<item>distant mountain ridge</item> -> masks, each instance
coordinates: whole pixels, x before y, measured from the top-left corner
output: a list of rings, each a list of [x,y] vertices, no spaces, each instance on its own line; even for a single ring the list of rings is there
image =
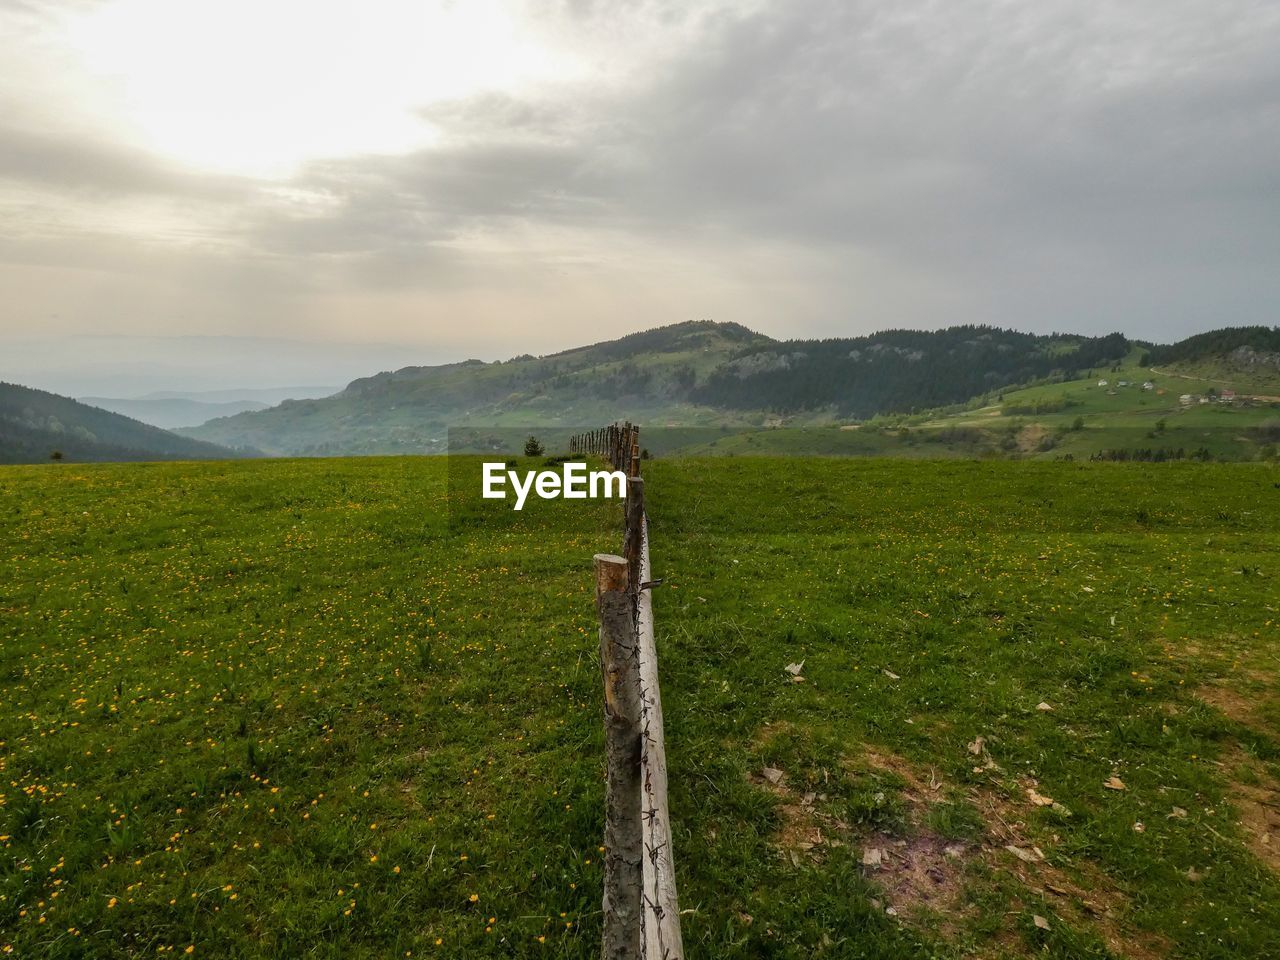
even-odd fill
[[[134,397],[85,396],[76,398],[81,402],[120,414],[168,430],[183,427],[195,427],[211,419],[230,416],[243,412],[266,409],[287,399],[308,399],[327,396],[340,391],[335,387],[302,386],[298,387],[252,388],[205,391],[157,391]]]
[[[9,383],[0,383],[0,463],[21,463],[44,462],[54,458],[73,462],[225,459],[259,455],[257,451],[233,450],[213,443],[185,437],[60,395]]]
[[[268,409],[269,404],[258,401],[231,401],[210,403],[182,398],[167,398],[155,399],[137,398],[79,397],[80,402],[128,417],[167,430],[182,427],[194,427],[215,418],[229,416],[244,412]]]
[[[691,320],[542,356],[520,355],[503,362],[472,360],[433,366],[407,366],[354,380],[333,395],[285,401],[271,408],[238,413],[177,431],[184,439],[220,445],[178,448],[172,433],[149,437],[104,435],[82,419],[86,407],[66,416],[49,410],[36,417],[9,413],[5,421],[9,448],[21,442],[25,457],[43,459],[53,440],[68,448],[91,437],[98,446],[81,454],[90,459],[232,455],[235,450],[307,456],[445,452],[449,427],[508,427],[555,432],[625,417],[658,427],[763,427],[861,421],[879,416],[912,415],[991,404],[1010,389],[1082,379],[1126,364],[1159,364],[1181,380],[1237,384],[1256,394],[1280,395],[1280,328],[1242,327],[1210,331],[1167,346],[1131,341],[1123,335],[1031,334],[988,326],[958,326],[935,331],[889,330],[858,337],[780,341],[733,323]]]
[[[595,424],[623,417],[658,426],[757,426],[783,422],[818,423],[944,408],[1030,383],[1078,378],[1120,363],[1139,348],[1192,365],[1198,357],[1251,349],[1265,359],[1280,333],[1264,327],[1219,331],[1166,347],[1131,341],[1120,332],[1098,337],[1069,334],[1040,335],[986,326],[958,326],[936,331],[890,330],[853,338],[779,341],[735,324],[692,320],[543,356],[523,355],[492,363],[477,360],[434,366],[411,366],[358,379],[330,398],[287,402],[271,409],[214,420],[183,434],[235,446],[252,446],[273,454],[320,455],[444,452],[449,426],[557,428]]]
[[[254,401],[270,406],[288,399],[308,399],[328,396],[340,391],[341,387],[333,386],[302,385],[279,387],[252,387],[189,391],[168,390],[154,391],[131,399],[146,400],[191,400],[203,403],[216,403],[242,401]]]
[[[407,367],[357,379],[331,398],[285,403],[269,410],[216,419],[183,434],[235,446],[246,445],[282,455],[324,455],[443,451],[449,426],[565,426],[596,423],[623,416],[658,425],[752,425],[774,417],[804,417],[818,420],[908,410],[967,401],[974,395],[1049,375],[1056,370],[1077,370],[1120,360],[1132,347],[1124,336],[1035,335],[989,327],[957,327],[941,331],[888,331],[862,337],[814,341],[778,341],[735,324],[692,320],[539,357],[524,354],[503,362],[466,361],[430,367]]]
[[[622,416],[657,421],[717,422],[722,415],[689,399],[693,386],[717,365],[753,345],[774,342],[737,324],[694,321],[655,329],[539,357],[524,355],[493,363],[476,360],[426,367],[407,367],[356,380],[332,397],[308,401],[290,401],[265,411],[215,420],[182,434],[232,445],[250,445],[274,454],[321,455],[442,452],[446,448],[448,426],[469,424],[504,425],[584,424]]]

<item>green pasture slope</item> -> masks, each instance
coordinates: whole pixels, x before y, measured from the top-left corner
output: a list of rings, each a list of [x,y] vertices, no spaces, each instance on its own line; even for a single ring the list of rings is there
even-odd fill
[[[664,694],[684,935],[689,957],[1280,957],[1277,802],[1280,745],[1280,473],[1265,464],[1119,464],[758,458],[654,461],[646,466]],[[596,957],[599,941],[602,750],[590,555],[619,546],[617,504],[534,502],[519,516],[462,506],[449,522],[444,460],[409,458],[0,468],[0,949],[15,957]]]
[[[1085,460],[1122,451],[1148,459],[1158,451],[1166,458],[1241,461],[1276,461],[1280,454],[1280,377],[1225,369],[1211,361],[1178,369],[1152,367],[1140,362],[1145,351],[1136,348],[1126,361],[1083,378],[1007,389],[948,410],[881,416],[860,424],[788,420],[786,427],[706,428],[688,431],[650,430],[646,436],[663,435],[665,451],[688,456],[889,456],[922,459],[993,457],[1046,460],[1063,459]],[[1209,391],[1234,390],[1239,397],[1233,402],[1198,402]]]

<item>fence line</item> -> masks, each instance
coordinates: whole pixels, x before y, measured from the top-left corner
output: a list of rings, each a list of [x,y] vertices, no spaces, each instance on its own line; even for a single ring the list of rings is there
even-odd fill
[[[571,453],[600,456],[628,475],[623,556],[596,555],[597,601],[601,625],[601,658],[605,697],[607,779],[605,832],[606,837],[603,954],[609,960],[684,960],[668,801],[668,777],[651,592],[660,582],[651,578],[648,525],[640,467],[639,428],[626,421],[573,436],[570,441]],[[607,586],[621,576],[623,562],[631,621],[622,623],[616,616],[616,589]],[[640,706],[634,727],[627,712],[633,693]],[[632,862],[635,849],[641,850],[640,864]],[[638,923],[631,909],[640,904]],[[632,817],[638,803],[638,821]]]

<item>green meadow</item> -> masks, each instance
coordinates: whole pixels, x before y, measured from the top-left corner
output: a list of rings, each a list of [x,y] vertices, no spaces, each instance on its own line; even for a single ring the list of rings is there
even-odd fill
[[[756,457],[652,460],[645,465],[669,761],[675,850],[687,955],[699,958],[1280,957],[1280,473],[1268,463],[1117,463]],[[468,478],[477,464],[428,457],[0,468],[0,951],[15,957],[106,958],[174,955],[218,958],[591,957],[599,955],[603,756],[591,555],[621,545],[617,503],[534,501],[522,513],[478,508]]]

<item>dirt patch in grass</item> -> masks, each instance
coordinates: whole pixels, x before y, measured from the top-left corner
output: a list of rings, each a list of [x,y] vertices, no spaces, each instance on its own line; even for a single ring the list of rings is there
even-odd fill
[[[807,860],[820,863],[831,848],[853,846],[866,874],[884,893],[873,903],[891,915],[915,920],[927,912],[941,919],[943,933],[952,935],[963,912],[962,877],[965,859],[976,851],[972,844],[946,839],[925,824],[930,794],[942,788],[940,781],[918,781],[911,767],[897,764],[891,755],[875,755],[884,770],[908,782],[910,825],[904,835],[884,830],[858,830],[843,819],[821,809],[828,799],[825,793],[792,789],[785,772],[770,768],[749,775],[750,782],[780,799],[775,811],[781,822],[772,839],[781,854],[796,866]]]
[[[1113,954],[1133,960],[1158,960],[1169,955],[1171,944],[1162,936],[1130,927],[1124,919],[1130,908],[1128,899],[1096,864],[1078,859],[1071,863],[1069,871],[1046,861],[1042,849],[1026,834],[1025,813],[1014,801],[990,791],[977,791],[973,796],[991,827],[980,854],[990,868],[1015,876],[1022,887],[1043,899],[1059,918],[1080,929],[1088,929],[1103,941]]]
[[[1237,812],[1246,843],[1251,852],[1271,870],[1280,873],[1280,785],[1262,764],[1236,746],[1222,760],[1229,773],[1228,797]]]
[[[1251,725],[1252,715],[1257,706],[1256,698],[1245,695],[1233,685],[1225,682],[1215,682],[1200,686],[1195,691],[1196,696],[1234,721],[1247,725]]]
[[[822,846],[834,838],[830,829],[824,835],[822,820],[832,820],[814,809],[815,793],[798,793],[787,784],[785,774],[775,780],[772,768],[765,768],[768,773],[753,773],[749,775],[750,782],[779,798],[780,802],[775,809],[780,821],[780,825],[772,840],[782,853],[797,864],[801,855],[820,860]]]
[[[966,909],[963,899],[963,879],[966,862],[976,852],[974,847],[961,841],[949,840],[928,829],[917,829],[908,838],[898,838],[882,832],[869,837],[862,848],[863,871],[884,891],[886,912],[915,919],[928,911],[941,918],[942,932],[952,936]]]
[[[1018,451],[1026,453],[1038,450],[1045,438],[1049,436],[1049,430],[1041,424],[1033,424],[1024,428],[1018,433],[1017,440]]]
[[[945,918],[951,913],[963,913],[963,877],[966,866],[979,851],[979,845],[956,838],[948,838],[929,826],[930,811],[947,801],[946,785],[933,768],[921,769],[894,754],[869,748],[860,755],[861,765],[876,771],[889,774],[905,783],[899,795],[908,806],[906,836],[898,836],[882,831],[875,832],[864,844],[863,864],[870,877],[886,892],[888,908],[914,916],[930,911]],[[944,932],[952,933],[954,925],[943,921]]]
[[[1251,852],[1271,870],[1280,873],[1280,785],[1264,764],[1247,754],[1239,744],[1232,744],[1220,759],[1228,786],[1226,795],[1238,813],[1244,840]],[[1254,730],[1269,730],[1270,726],[1261,714],[1275,702],[1275,695],[1269,685],[1271,678],[1255,670],[1245,671],[1243,683],[1221,680],[1201,685],[1194,692],[1198,698],[1221,712],[1231,720]]]
[[[935,795],[944,785],[931,767],[926,776],[917,766],[896,755],[869,746],[863,750],[858,759],[865,765],[873,769],[890,773],[902,779],[908,784],[907,798],[923,802],[927,795]]]
[[[782,855],[798,866],[803,859],[821,861],[827,848],[843,846],[849,833],[849,825],[838,818],[818,809],[817,805],[827,799],[826,795],[811,791],[801,792],[791,787],[785,772],[766,767],[763,771],[749,774],[750,782],[772,794],[780,800],[775,809],[781,823],[773,838],[773,842]]]
[[[1032,796],[1039,796],[1041,805],[1046,799],[1036,779],[1019,777],[1015,792],[995,786],[973,788],[968,795],[980,812],[987,827],[980,855],[991,868],[1015,876],[1023,887],[1044,899],[1058,916],[1079,928],[1093,931],[1115,955],[1133,960],[1154,960],[1168,956],[1172,945],[1162,936],[1133,928],[1124,920],[1131,907],[1128,898],[1096,863],[1076,858],[1067,869],[1048,862],[1040,844],[1049,848],[1058,839],[1052,832],[1041,838],[1028,828],[1027,817],[1038,805]]]
[[[1278,695],[1272,686],[1273,678],[1268,674],[1258,670],[1242,670],[1238,679],[1218,680],[1200,685],[1194,692],[1197,698],[1217,709],[1230,719],[1245,726],[1262,731],[1274,732],[1273,725],[1263,716],[1276,702]]]
[[[894,798],[903,804],[903,829],[859,829],[821,809],[827,795],[792,788],[784,771],[768,768],[750,775],[750,781],[777,797],[780,823],[773,842],[797,866],[806,858],[820,863],[826,848],[848,845],[858,852],[865,875],[883,892],[872,903],[908,923],[930,927],[948,939],[956,939],[976,910],[966,896],[966,884],[992,876],[1014,877],[1029,899],[1042,897],[1058,918],[1097,935],[1115,955],[1133,960],[1155,960],[1168,955],[1171,945],[1163,937],[1133,929],[1124,921],[1130,907],[1126,897],[1095,863],[1076,860],[1068,871],[1047,862],[1037,843],[1051,844],[1053,836],[1038,840],[1027,827],[1027,817],[1036,807],[1029,795],[1039,784],[1022,777],[1015,792],[993,780],[1002,774],[984,755],[975,756],[975,766],[992,771],[992,784],[958,789],[932,768],[919,766],[887,751],[869,748],[846,764],[845,776],[885,775],[898,785]],[[982,821],[971,837],[947,836],[934,827],[937,811],[968,802]],[[1007,903],[1009,911],[997,940],[1007,954],[1022,939],[1014,924],[1016,915],[1031,906],[1015,894]],[[779,730],[761,730],[756,742],[767,743]]]

